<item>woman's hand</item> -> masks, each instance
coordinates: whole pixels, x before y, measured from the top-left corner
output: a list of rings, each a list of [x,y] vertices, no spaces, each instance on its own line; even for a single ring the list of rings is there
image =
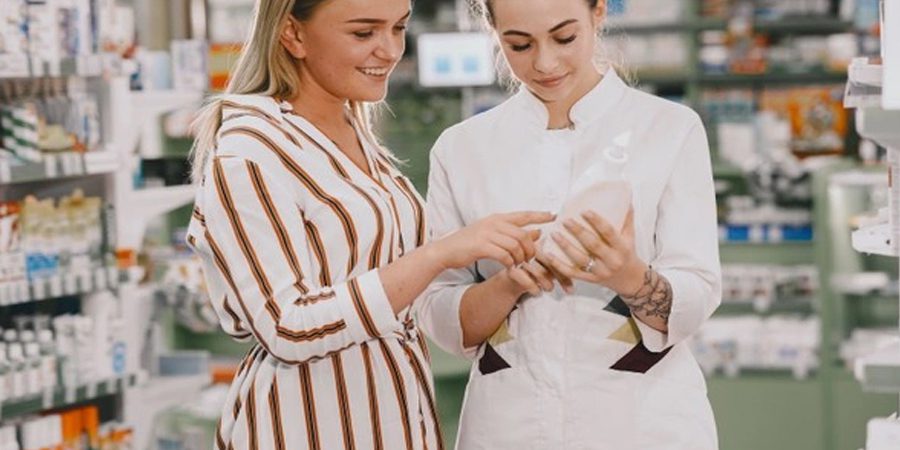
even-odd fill
[[[563,224],[576,241],[575,243],[561,233],[555,233],[551,236],[576,266],[571,265],[549,255],[542,255],[551,269],[566,278],[581,280],[602,285],[624,296],[631,296],[641,288],[648,266],[637,257],[634,244],[634,213],[632,208],[626,217],[622,230],[617,230],[598,214],[592,211],[582,214],[587,226],[574,220],[568,220]]]
[[[553,292],[555,282],[558,282],[568,293],[571,288],[571,281],[563,277],[559,277],[539,261],[536,259],[509,268],[501,275],[509,278],[515,291],[513,294],[518,297],[527,293],[533,296],[539,295],[543,292]]]
[[[525,226],[545,224],[554,220],[554,215],[546,212],[515,212],[517,213],[496,214],[474,223],[430,244],[444,269],[461,268],[466,267],[481,259],[489,259],[497,261],[509,269],[532,259],[535,254],[535,242],[540,236],[540,230],[524,230]]]

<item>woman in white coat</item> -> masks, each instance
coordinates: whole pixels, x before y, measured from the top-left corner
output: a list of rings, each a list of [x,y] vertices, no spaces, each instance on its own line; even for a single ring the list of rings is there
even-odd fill
[[[606,3],[598,0],[485,0],[483,11],[521,88],[509,101],[446,130],[433,148],[428,196],[429,218],[437,238],[492,214],[520,210],[560,211],[574,180],[597,161],[603,149],[630,135],[624,174],[633,191],[632,209],[620,230],[596,214],[587,213],[582,221],[567,223],[564,233],[548,235],[564,249],[567,259],[539,253],[538,260],[508,269],[486,261],[444,273],[430,286],[418,307],[419,322],[435,342],[448,351],[473,360],[459,429],[458,449],[669,449],[702,450],[718,448],[716,430],[703,376],[686,342],[720,304],[720,279],[714,190],[706,134],[699,117],[691,109],[630,88],[613,69],[595,63]]]

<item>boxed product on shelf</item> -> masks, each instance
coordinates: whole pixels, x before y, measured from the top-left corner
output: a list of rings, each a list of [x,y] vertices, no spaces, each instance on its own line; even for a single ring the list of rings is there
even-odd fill
[[[744,370],[773,370],[790,372],[795,378],[802,379],[807,377],[819,364],[818,358],[820,321],[817,317],[803,318],[786,316],[765,318],[752,316],[745,317],[711,318],[693,338],[691,347],[701,367],[707,374],[722,372],[728,376],[738,376]]]
[[[848,114],[843,105],[844,86],[812,86],[814,87],[769,88],[763,90],[759,102],[760,111],[772,111],[779,117],[789,122],[791,129],[791,148],[797,156],[810,156],[826,154],[843,154],[849,125]]]
[[[777,302],[811,301],[819,288],[818,272],[815,266],[806,265],[788,266],[781,265],[745,264],[729,264],[722,267],[722,303],[751,303],[757,311],[763,312],[768,310]]]
[[[826,16],[832,13],[832,0],[756,0],[752,2],[741,0],[702,0],[700,4],[700,11],[703,16],[723,18],[731,17],[739,6],[748,4],[752,6],[749,11],[756,17],[767,20],[772,20],[787,17],[817,17]],[[836,3],[845,3],[850,0],[843,0]]]
[[[60,80],[56,80],[53,90],[41,96],[18,100],[12,99],[0,104],[0,147],[9,151],[21,160],[38,163],[43,162],[45,154],[71,151],[80,152],[99,150],[101,137],[99,107],[96,97],[87,93],[83,87],[71,80],[65,88]]]

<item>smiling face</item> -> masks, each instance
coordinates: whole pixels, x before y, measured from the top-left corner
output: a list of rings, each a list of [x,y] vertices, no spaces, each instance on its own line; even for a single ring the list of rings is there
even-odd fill
[[[291,19],[281,35],[281,42],[295,58],[301,61],[299,68],[303,83],[312,83],[333,97],[350,101],[375,102],[382,100],[386,95],[388,78],[404,52],[406,28],[411,12],[410,0],[328,0],[318,7],[307,20],[301,22]]]
[[[605,17],[605,1],[597,1],[593,8],[587,0],[489,0],[492,23],[500,41],[503,52],[515,77],[527,86],[530,91],[547,103],[560,102],[571,104],[587,92],[599,79],[599,73],[593,62],[597,43],[597,32]]]

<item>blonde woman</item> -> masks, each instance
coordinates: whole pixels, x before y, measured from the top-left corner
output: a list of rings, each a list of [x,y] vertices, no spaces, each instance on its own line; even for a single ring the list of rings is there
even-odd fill
[[[394,167],[390,154],[378,145],[370,129],[366,104],[384,99],[388,77],[404,51],[405,26],[410,16],[410,0],[261,0],[256,3],[254,24],[225,95],[213,100],[198,120],[198,136],[194,149],[194,178],[199,187],[187,239],[203,260],[209,291],[223,329],[234,339],[255,341],[233,381],[216,435],[217,449],[442,449],[426,348],[410,311],[414,299],[444,269],[464,267],[483,257],[511,266],[533,257],[535,234],[521,230],[523,226],[552,219],[546,212],[496,215],[428,244],[423,204],[407,179]]]
[[[605,147],[623,144],[628,158],[623,175],[633,188],[632,209],[621,228],[612,226],[601,214],[590,212],[552,236],[567,258],[552,258],[539,249],[537,261],[510,268],[484,261],[445,273],[433,284],[419,306],[422,328],[443,348],[473,360],[459,429],[459,449],[513,449],[708,450],[717,448],[716,429],[702,374],[686,342],[721,302],[715,200],[708,147],[702,122],[692,110],[628,87],[613,69],[595,63],[607,2],[600,0],[481,0],[481,4],[507,63],[522,88],[504,104],[448,129],[434,146],[428,192],[429,219],[436,234],[452,233],[488,215],[525,208],[559,212],[576,180],[590,167],[602,167]],[[544,290],[508,282],[527,274]],[[547,281],[552,273],[558,287]]]

